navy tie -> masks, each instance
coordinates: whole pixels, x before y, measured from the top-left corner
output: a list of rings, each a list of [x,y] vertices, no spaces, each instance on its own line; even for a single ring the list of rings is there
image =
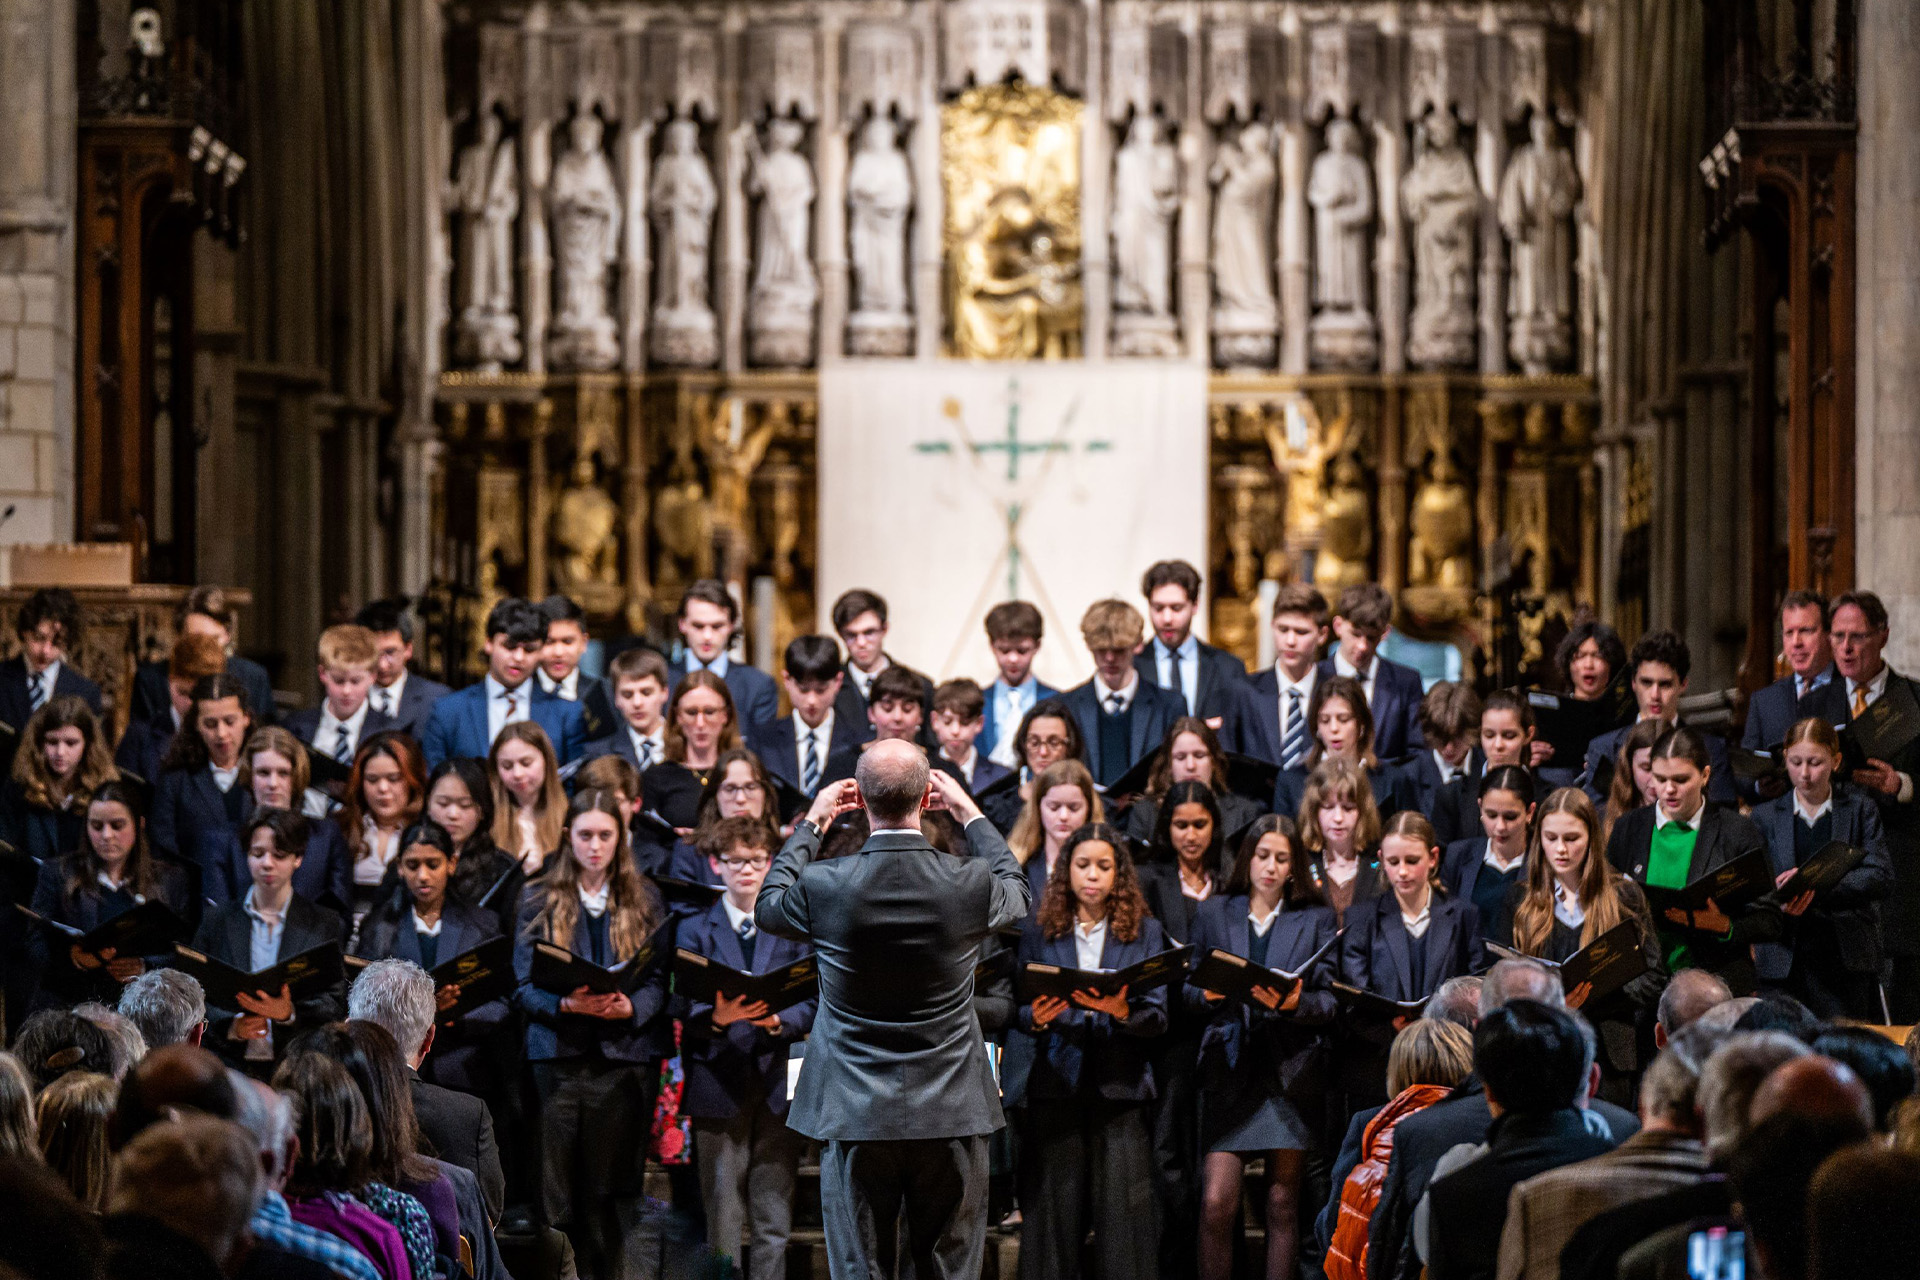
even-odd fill
[[[801,764],[802,773],[801,789],[804,794],[811,796],[816,792],[820,779],[821,769],[816,739],[813,732],[809,730],[804,737],[804,749]]]
[[[1281,747],[1281,765],[1285,770],[1300,767],[1306,755],[1308,737],[1305,720],[1305,711],[1301,692],[1296,686],[1286,691],[1287,722]]]

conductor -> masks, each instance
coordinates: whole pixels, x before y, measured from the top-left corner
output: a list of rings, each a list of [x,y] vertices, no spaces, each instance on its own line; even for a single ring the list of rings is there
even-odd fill
[[[818,958],[820,1002],[787,1124],[823,1142],[820,1183],[830,1275],[836,1280],[893,1276],[901,1247],[894,1225],[904,1221],[905,1249],[920,1280],[955,1280],[980,1276],[985,1249],[988,1135],[1005,1123],[980,1029],[972,1009],[973,976],[982,943],[991,931],[1025,917],[1031,896],[1023,869],[957,779],[930,769],[924,752],[910,741],[878,741],[862,754],[854,777],[822,790],[768,871],[754,912],[757,926],[782,937],[810,940]],[[865,805],[872,834],[857,854],[813,864],[824,830],[840,814]],[[922,809],[944,807],[964,826],[972,857],[955,857],[933,850],[919,829]]]

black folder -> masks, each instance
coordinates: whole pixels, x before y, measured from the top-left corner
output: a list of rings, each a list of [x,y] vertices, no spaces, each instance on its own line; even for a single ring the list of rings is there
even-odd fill
[[[1590,701],[1577,700],[1570,693],[1531,689],[1524,694],[1533,713],[1537,738],[1550,744],[1555,751],[1546,763],[1550,767],[1577,770],[1582,768],[1588,745],[1593,739],[1631,722],[1635,710],[1624,670],[1597,699]]]
[[[1220,995],[1253,1003],[1252,991],[1255,986],[1268,987],[1285,997],[1338,942],[1340,936],[1337,932],[1296,971],[1273,969],[1220,949],[1212,949],[1201,960],[1188,980],[1189,984]]]
[[[1883,694],[1841,729],[1844,763],[1849,770],[1864,767],[1869,759],[1893,762],[1920,737],[1920,705],[1906,681],[1894,678],[1890,675]]]
[[[1075,992],[1091,991],[1101,998],[1110,997],[1126,987],[1131,998],[1178,980],[1184,976],[1193,949],[1188,945],[1164,951],[1120,970],[1112,971],[1084,970],[1040,962],[1028,962],[1022,966],[1019,985],[1022,1000],[1029,1002],[1039,996],[1052,996],[1070,1001]]]
[[[480,897],[474,905],[476,909],[489,911],[496,910],[495,899],[520,868],[517,860],[512,863]]]
[[[1427,1000],[1399,1001],[1336,980],[1332,985],[1332,991],[1338,1003],[1356,1012],[1390,1021],[1399,1017],[1418,1018],[1425,1008]]]
[[[1765,850],[1752,850],[1691,882],[1681,890],[1666,889],[1648,885],[1643,887],[1657,921],[1665,928],[1674,923],[1666,919],[1665,911],[1676,908],[1692,912],[1705,909],[1710,898],[1725,913],[1763,896],[1774,887],[1774,875]]]
[[[611,967],[603,967],[576,955],[565,948],[542,941],[535,941],[529,979],[536,987],[564,997],[584,986],[596,994],[630,994],[639,988],[653,969],[672,926],[670,922],[663,926],[627,960]]]
[[[723,888],[673,876],[657,875],[651,878],[665,901],[670,904],[683,904],[701,910],[709,908],[719,901],[724,892]]]
[[[1757,787],[1772,782],[1786,783],[1787,778],[1783,750],[1778,745],[1764,750],[1756,750],[1730,745],[1729,750],[1731,768],[1736,782],[1749,787]]]
[[[1505,959],[1528,960],[1559,970],[1564,991],[1570,991],[1584,983],[1591,983],[1590,1001],[1612,994],[1640,976],[1648,967],[1641,951],[1638,921],[1628,919],[1610,929],[1564,961],[1557,962],[1540,957],[1528,956],[1504,946],[1488,943],[1486,949]]]
[[[673,982],[675,994],[694,1001],[716,1004],[720,995],[764,1002],[770,1013],[777,1013],[815,996],[818,990],[817,958],[810,954],[779,968],[758,974],[749,974],[684,948],[678,948],[673,960]]]
[[[327,942],[252,974],[183,945],[175,945],[172,965],[201,983],[207,1005],[230,1009],[238,1008],[238,994],[277,996],[283,984],[288,987],[293,998],[300,999],[339,983],[344,975],[343,957],[337,942]]]
[[[1865,849],[1840,841],[1832,841],[1817,851],[1795,870],[1791,877],[1768,896],[1783,905],[1811,889],[1817,896],[1830,891],[1863,863],[1868,855]]]
[[[117,959],[169,953],[177,943],[192,936],[192,928],[161,901],[149,899],[85,932],[69,925],[43,917],[16,903],[16,909],[62,938],[64,942],[96,956],[111,947]]]

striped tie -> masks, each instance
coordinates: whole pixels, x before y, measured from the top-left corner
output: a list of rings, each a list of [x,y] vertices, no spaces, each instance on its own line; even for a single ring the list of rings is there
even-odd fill
[[[376,688],[373,694],[373,704],[376,711],[383,716],[391,716],[390,690]]]
[[[30,710],[37,712],[48,700],[47,683],[43,674],[33,677],[29,682]]]
[[[815,734],[810,731],[804,736],[804,749],[801,764],[802,773],[801,789],[804,794],[811,796],[816,792],[820,779],[821,768]]]
[[[353,744],[344,727],[338,729],[333,755],[338,762],[344,765],[350,765],[353,757]]]
[[[643,773],[653,764],[654,748],[651,738],[642,738],[638,744],[638,768]]]
[[[1286,769],[1296,768],[1301,765],[1307,752],[1307,732],[1301,691],[1295,686],[1286,691],[1286,704],[1287,718],[1281,749],[1281,766]]]

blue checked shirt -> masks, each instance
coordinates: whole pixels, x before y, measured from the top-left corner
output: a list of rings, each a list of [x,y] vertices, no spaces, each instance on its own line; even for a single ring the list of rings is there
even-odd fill
[[[381,1280],[379,1273],[368,1259],[342,1239],[293,1220],[287,1203],[279,1193],[267,1190],[249,1225],[254,1237],[266,1244],[320,1263],[346,1280]]]

